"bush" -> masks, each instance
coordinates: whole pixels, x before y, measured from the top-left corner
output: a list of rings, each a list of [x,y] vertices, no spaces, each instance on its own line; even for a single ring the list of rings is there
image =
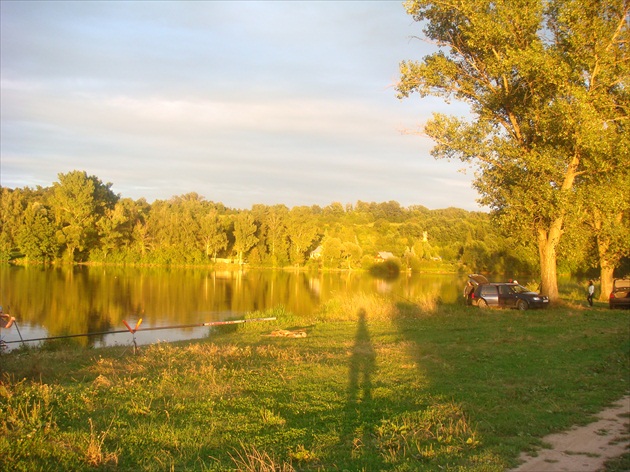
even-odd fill
[[[397,260],[389,259],[381,263],[374,264],[369,270],[369,271],[372,276],[388,280],[392,280],[397,278],[400,273],[400,264]]]

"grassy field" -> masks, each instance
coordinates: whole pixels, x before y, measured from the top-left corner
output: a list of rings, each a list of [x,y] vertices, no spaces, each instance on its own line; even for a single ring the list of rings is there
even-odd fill
[[[482,311],[471,307],[440,305],[425,301],[399,303],[377,296],[330,302],[308,321],[282,311],[254,313],[250,317],[277,316],[277,322],[228,326],[210,333],[207,339],[192,342],[143,346],[136,355],[127,347],[86,350],[54,345],[2,354],[0,358],[0,468],[9,471],[67,470],[332,471],[501,471],[515,465],[520,452],[541,446],[543,435],[587,422],[593,414],[630,391],[630,312],[609,310],[602,305],[590,309],[568,305],[543,311]],[[306,338],[269,336],[276,329],[305,330]],[[614,471],[626,467],[617,460]]]

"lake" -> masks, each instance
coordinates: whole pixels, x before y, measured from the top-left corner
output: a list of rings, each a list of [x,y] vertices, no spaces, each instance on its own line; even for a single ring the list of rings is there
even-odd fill
[[[87,333],[102,333],[97,335],[71,338],[72,342],[83,346],[132,345],[132,333],[103,334],[113,331],[125,330],[124,320],[132,326],[142,317],[141,329],[168,326],[192,325],[229,319],[242,319],[246,313],[257,312],[280,307],[296,315],[310,315],[333,297],[375,293],[389,296],[398,301],[439,298],[445,303],[458,303],[466,277],[453,274],[446,275],[424,274],[410,275],[402,274],[395,280],[376,279],[364,272],[309,273],[305,272],[252,270],[219,272],[207,269],[171,268],[141,268],[86,266],[47,268],[2,265],[0,269],[0,306],[17,319],[16,326],[1,331],[0,335],[11,349],[19,347],[20,333],[23,339],[29,339]],[[182,329],[155,330],[136,333],[137,344],[198,338],[208,335],[210,327],[190,327]]]
[[[460,303],[466,276],[454,274],[402,274],[394,280],[382,280],[362,271],[321,273],[273,270],[218,271],[196,268],[143,268],[88,266],[46,268],[35,266],[25,267],[0,264],[0,306],[17,319],[16,326],[0,330],[0,336],[11,350],[20,346],[20,338],[29,339],[89,333],[100,334],[70,338],[72,342],[85,347],[97,347],[115,345],[133,345],[133,335],[125,329],[124,320],[133,327],[140,318],[142,329],[169,326],[194,325],[217,321],[243,319],[247,313],[260,312],[256,317],[269,316],[265,310],[280,308],[297,316],[310,315],[331,299],[362,294],[381,294],[400,302],[441,300],[445,304]],[[136,332],[136,340],[138,344],[199,338],[210,335],[210,327],[189,327]],[[565,277],[558,280],[561,296],[584,301],[586,282]],[[494,281],[506,280],[502,276],[489,277]],[[534,287],[537,283],[520,279]],[[121,333],[107,334],[113,331],[125,331]]]

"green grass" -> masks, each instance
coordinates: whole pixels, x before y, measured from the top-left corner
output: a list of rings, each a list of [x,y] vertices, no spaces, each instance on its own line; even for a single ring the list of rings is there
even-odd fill
[[[396,304],[376,296],[332,301],[308,321],[278,310],[275,323],[252,323],[213,332],[208,338],[197,342],[143,346],[136,356],[130,348],[21,350],[0,357],[0,469],[9,471],[67,470],[336,471],[501,471],[516,464],[519,453],[542,445],[541,437],[590,420],[593,414],[630,391],[630,313],[597,308],[562,307],[530,312],[483,310],[418,301],[418,305]],[[307,330],[306,339],[267,336],[277,328]]]
[[[628,472],[630,469],[630,452],[628,452],[619,457],[610,460],[606,462],[603,472]]]

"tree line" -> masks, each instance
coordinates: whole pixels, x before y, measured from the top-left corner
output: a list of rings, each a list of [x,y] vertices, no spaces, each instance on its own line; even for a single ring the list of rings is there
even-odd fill
[[[317,206],[255,205],[246,210],[232,209],[208,200],[195,192],[149,203],[144,199],[135,200],[115,194],[111,189],[112,185],[82,171],[61,172],[51,187],[0,189],[0,259],[14,262],[202,265],[231,263],[274,268],[311,266],[326,269],[368,269],[375,265],[379,253],[391,253],[399,267],[413,271],[450,268],[484,272],[517,274],[534,273],[538,263],[535,242],[501,232],[490,214],[453,208],[430,210],[422,206],[402,207],[398,202],[343,204],[336,202],[324,207]],[[562,266],[565,271],[576,271],[596,266],[592,243],[581,246],[573,245],[577,238],[566,238],[569,243],[562,252]]]

